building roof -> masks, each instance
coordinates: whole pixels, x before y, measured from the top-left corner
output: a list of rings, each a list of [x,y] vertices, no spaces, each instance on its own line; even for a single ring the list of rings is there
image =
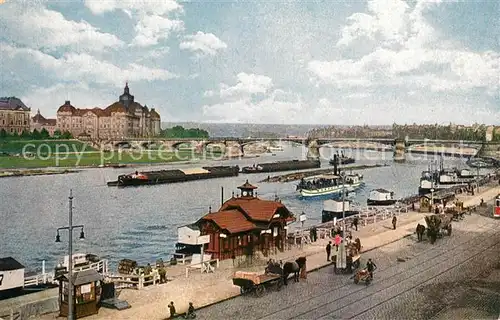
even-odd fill
[[[382,188],[377,188],[379,189],[375,189],[371,191],[376,191],[380,193],[392,193],[392,192]]]
[[[72,281],[73,285],[81,285],[91,283],[97,281],[101,281],[105,278],[94,269],[88,269],[86,270],[85,270],[73,273],[72,277]],[[68,280],[68,276],[69,275],[65,274],[60,277],[61,278]]]
[[[156,112],[155,108],[151,108],[150,112],[149,112],[151,119],[155,119],[159,120],[160,119],[160,115]]]
[[[37,123],[43,125],[54,126],[57,124],[57,120],[55,119],[48,119],[41,115],[40,111],[38,108],[37,114],[33,117],[32,118],[33,123]]]
[[[278,209],[283,209],[289,212],[287,208],[281,203],[276,201],[264,200],[260,199],[256,197],[241,197],[237,198],[233,197],[224,203],[221,208],[220,211],[235,209],[239,208],[251,219],[255,221],[263,221],[270,222]]]
[[[13,270],[24,269],[25,267],[19,262],[13,258],[11,257],[8,257],[4,258],[0,258],[0,271],[9,271]]]
[[[234,210],[229,210],[210,213],[202,217],[202,220],[207,220],[212,221],[216,224],[222,229],[226,230],[233,234],[247,231],[252,230],[258,228],[255,224],[248,220],[243,213],[236,209]]]
[[[247,189],[245,190],[252,190],[257,189],[257,187],[251,184],[250,184],[248,180],[246,180],[246,182],[242,185],[237,188],[241,190]]]
[[[69,100],[67,100],[63,105],[58,108],[57,112],[69,112],[73,113],[76,109],[76,108],[72,106]]]
[[[30,107],[29,109],[19,98],[13,97],[1,97],[0,100],[0,110],[9,110],[30,111]]]

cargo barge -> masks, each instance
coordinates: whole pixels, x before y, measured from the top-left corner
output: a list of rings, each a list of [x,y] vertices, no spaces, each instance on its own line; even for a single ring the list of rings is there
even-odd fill
[[[120,175],[116,181],[111,181],[106,184],[109,186],[115,186],[122,187],[129,186],[150,185],[171,183],[184,182],[190,181],[225,177],[238,176],[240,170],[239,166],[215,166],[213,167],[208,167],[184,169],[166,170],[143,172],[137,172],[130,174]]]
[[[283,171],[298,170],[307,169],[320,168],[321,164],[319,160],[292,160],[290,161],[282,161],[270,163],[264,163],[251,166],[243,167],[242,169],[242,173],[263,173]]]

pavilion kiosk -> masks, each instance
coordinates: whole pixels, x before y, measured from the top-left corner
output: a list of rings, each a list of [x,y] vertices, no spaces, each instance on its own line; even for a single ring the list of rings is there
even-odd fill
[[[81,318],[95,314],[97,314],[100,306],[101,294],[101,281],[103,280],[103,276],[93,269],[86,270],[73,273],[71,280],[73,284],[74,314],[75,319]],[[68,317],[68,293],[69,283],[68,274],[64,274],[58,278],[59,282],[59,297],[60,317]]]

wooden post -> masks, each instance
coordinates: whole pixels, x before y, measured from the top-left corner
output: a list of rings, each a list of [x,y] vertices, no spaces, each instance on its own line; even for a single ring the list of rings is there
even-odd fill
[[[138,289],[142,289],[144,285],[144,275],[140,275],[139,279],[138,288]]]
[[[186,278],[190,277],[189,276],[189,269],[190,268],[186,267],[185,272]]]

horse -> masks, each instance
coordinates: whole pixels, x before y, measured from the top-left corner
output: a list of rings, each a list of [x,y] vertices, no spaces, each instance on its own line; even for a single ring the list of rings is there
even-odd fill
[[[293,274],[293,278],[294,282],[299,282],[299,277],[300,267],[297,261],[293,261],[291,262],[286,262],[283,267],[283,280],[285,285],[287,285],[288,278],[290,274]]]
[[[416,231],[419,243],[421,240],[422,242],[424,231],[425,233],[425,229],[426,229],[424,225],[418,224],[417,223]]]

